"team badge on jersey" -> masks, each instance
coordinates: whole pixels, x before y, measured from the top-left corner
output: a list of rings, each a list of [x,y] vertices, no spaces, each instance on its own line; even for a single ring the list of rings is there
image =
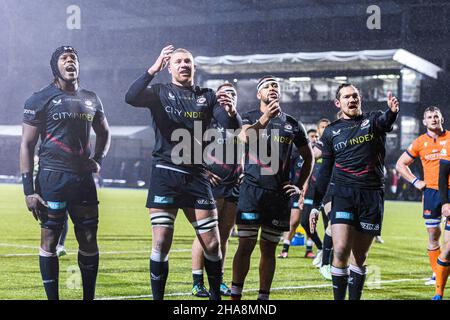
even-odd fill
[[[168,95],[168,99],[171,100],[175,101],[176,100],[175,95],[171,92],[169,92]]]
[[[197,106],[202,106],[206,104],[206,98],[203,96],[201,96],[197,98],[196,102]]]
[[[291,133],[293,132],[293,126],[291,124],[287,123],[286,125],[285,123],[284,130]]]
[[[365,119],[361,124],[361,130],[362,130],[366,129],[370,127],[370,121],[369,119]]]

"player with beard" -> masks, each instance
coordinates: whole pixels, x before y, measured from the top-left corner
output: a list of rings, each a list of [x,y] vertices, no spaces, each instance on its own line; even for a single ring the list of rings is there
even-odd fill
[[[292,197],[300,196],[299,202],[302,201],[304,187],[310,175],[314,161],[311,147],[307,139],[305,130],[302,124],[289,115],[281,111],[279,103],[280,95],[279,82],[272,76],[265,76],[259,80],[257,87],[257,97],[260,102],[259,108],[249,112],[243,115],[243,127],[239,136],[242,141],[246,143],[246,152],[244,172],[244,178],[239,191],[238,211],[236,221],[238,228],[239,243],[233,262],[233,278],[231,292],[231,300],[241,300],[244,283],[249,270],[251,255],[256,245],[259,229],[261,228],[260,248],[261,254],[259,269],[259,300],[268,300],[275,269],[276,261],[275,251],[284,231],[289,231],[290,211],[290,202]],[[293,144],[297,147],[300,155],[304,160],[301,174],[296,185],[292,183],[289,176]],[[262,152],[263,146],[266,146],[272,160],[269,165],[266,161]]]
[[[73,221],[76,238],[79,244],[78,259],[83,285],[83,299],[88,300],[94,299],[99,260],[99,253],[97,243],[98,215],[98,203],[96,189],[92,174],[99,171],[102,161],[108,150],[110,142],[109,129],[101,101],[95,93],[79,86],[79,63],[77,50],[70,46],[61,46],[54,51],[50,63],[54,78],[53,83],[31,96],[25,103],[23,121],[23,131],[20,152],[20,164],[26,204],[35,219],[40,221],[41,229],[41,243],[39,253],[39,264],[46,295],[49,300],[59,300],[58,280],[59,276],[59,266],[56,248],[60,235],[67,218],[66,210]],[[41,142],[39,149],[39,168],[35,183],[33,185],[33,155],[40,136]],[[96,134],[95,152],[91,158],[90,139],[91,127]]]
[[[334,255],[331,269],[334,300],[344,300],[348,286],[350,300],[360,300],[362,293],[366,271],[365,261],[374,237],[381,233],[384,203],[384,164],[386,133],[391,131],[399,110],[399,101],[388,92],[388,108],[386,112],[381,111],[366,113],[362,113],[361,106],[361,97],[357,88],[350,84],[346,83],[339,86],[336,93],[335,104],[342,112],[342,117],[328,126],[325,130],[321,140],[323,144],[322,149],[322,164],[315,190],[314,201],[314,207],[310,215],[311,231],[315,230],[319,215],[319,208],[330,181],[335,184],[331,191],[332,205],[330,216]]]
[[[152,116],[152,125],[155,131],[155,145],[153,153],[153,164],[147,201],[152,225],[152,252],[150,258],[150,272],[152,293],[155,300],[163,299],[169,268],[168,257],[173,238],[173,226],[179,208],[183,209],[185,215],[193,226],[204,251],[204,263],[210,286],[210,299],[220,300],[220,290],[222,259],[220,248],[217,211],[203,160],[203,133],[211,124],[211,120],[215,119],[223,128],[238,129],[241,124],[241,118],[236,112],[235,101],[224,92],[220,92],[216,95],[213,90],[194,86],[194,60],[192,54],[185,49],[179,48],[175,50],[172,45],[165,46],[153,65],[130,86],[125,98],[127,103],[136,107],[148,108]],[[171,84],[151,83],[156,74],[166,67],[171,75]]]
[[[397,170],[403,178],[419,190],[423,191],[423,216],[428,234],[428,252],[429,260],[433,274],[432,278],[425,283],[427,285],[434,285],[438,258],[440,254],[440,241],[441,231],[440,227],[441,219],[441,205],[438,188],[440,152],[445,148],[445,141],[449,140],[450,133],[443,128],[444,119],[441,112],[437,107],[432,106],[425,109],[423,117],[423,123],[426,128],[427,132],[417,138],[399,158],[396,165]],[[420,156],[424,174],[423,180],[416,177],[411,171],[409,166]]]

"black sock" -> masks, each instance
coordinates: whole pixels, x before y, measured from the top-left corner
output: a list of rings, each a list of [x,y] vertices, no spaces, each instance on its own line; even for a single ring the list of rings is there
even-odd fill
[[[290,245],[286,243],[283,244],[282,252],[288,253]]]
[[[365,270],[362,270],[356,267],[350,266],[350,274],[348,282],[349,292],[349,300],[360,300],[361,298],[362,293],[365,280],[366,276]]]
[[[59,300],[58,284],[59,268],[58,257],[49,257],[39,256],[40,270],[43,282],[44,287],[48,300]]]
[[[86,256],[78,252],[78,263],[80,270],[82,279],[83,291],[83,300],[93,300],[95,296],[96,279],[97,277],[99,262],[99,254],[91,256]]]
[[[207,274],[210,290],[210,300],[221,300],[220,288],[221,280],[221,271],[222,259],[221,259],[217,261],[213,261],[206,258],[206,256],[205,255],[204,260],[205,270]]]
[[[333,247],[332,238],[332,237],[325,233],[323,243],[323,247],[322,266],[331,264],[331,256]]]
[[[323,226],[324,224],[324,228],[325,230],[328,226],[329,220],[327,213],[326,215],[324,209],[321,209],[322,216]]]
[[[169,269],[169,265],[168,261],[162,262],[158,262],[150,259],[150,269],[151,285],[153,300],[163,300],[164,296],[165,286],[168,275]]]
[[[193,284],[194,286],[200,284],[204,284],[204,280],[203,273],[199,274],[192,273],[194,274],[192,274],[193,278]]]
[[[333,290],[334,300],[345,300],[348,283],[348,279],[347,268],[342,269],[331,266],[332,282],[333,286]]]
[[[310,236],[312,241],[313,241],[316,246],[318,250],[322,250],[323,246],[322,247],[322,242],[320,238],[317,233],[318,232],[315,232]]]

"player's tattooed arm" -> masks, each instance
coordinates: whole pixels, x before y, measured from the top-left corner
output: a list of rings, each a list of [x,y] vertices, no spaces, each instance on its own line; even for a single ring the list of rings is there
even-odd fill
[[[23,123],[21,144],[20,147],[20,169],[24,186],[25,200],[28,210],[32,213],[34,218],[38,220],[40,216],[40,205],[47,206],[45,202],[34,190],[33,178],[34,156],[35,149],[39,136],[40,131],[39,127],[32,126],[25,123]]]
[[[450,172],[450,161],[442,160],[440,160],[439,169],[439,189],[440,199],[442,204],[442,213],[445,217],[449,217],[450,215],[450,202],[448,194],[449,192],[448,184]]]

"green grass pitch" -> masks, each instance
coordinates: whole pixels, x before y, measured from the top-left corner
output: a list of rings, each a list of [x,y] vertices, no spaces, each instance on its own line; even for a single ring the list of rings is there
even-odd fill
[[[96,294],[97,299],[150,299],[149,270],[149,256],[151,245],[151,231],[149,215],[145,206],[146,190],[111,189],[99,189],[100,219],[98,240],[100,249],[100,263]],[[420,203],[386,202],[382,236],[386,243],[373,245],[367,263],[369,272],[365,290],[363,294],[363,299],[430,299],[434,293],[434,286],[424,286],[424,279],[431,275],[426,249],[427,236],[422,217]],[[39,226],[26,209],[20,185],[0,185],[0,299],[45,299],[38,266]],[[322,278],[309,259],[303,259],[305,247],[291,247],[289,259],[278,260],[270,299],[303,300],[332,299],[331,283]],[[170,257],[170,271],[166,289],[167,299],[199,299],[190,295],[191,285],[191,248],[194,232],[181,211],[176,221],[174,240]],[[60,299],[82,299],[77,262],[77,245],[74,236],[72,223],[70,223],[66,246],[69,255],[60,258]],[[257,246],[252,257],[251,268],[245,284],[243,299],[257,299],[259,251]],[[237,238],[231,238],[224,279],[230,284],[232,259],[237,243]]]

